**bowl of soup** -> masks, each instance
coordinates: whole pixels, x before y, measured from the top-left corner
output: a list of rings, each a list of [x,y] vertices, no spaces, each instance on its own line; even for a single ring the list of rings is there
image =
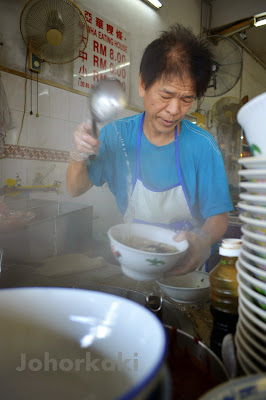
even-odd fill
[[[116,258],[121,266],[123,273],[127,276],[133,279],[143,281],[150,281],[159,279],[166,272],[174,268],[182,267],[182,260],[188,248],[188,243],[186,240],[179,242],[174,241],[175,232],[163,228],[145,224],[130,223],[128,224],[121,224],[111,227],[107,232],[110,242],[111,249],[113,254]]]

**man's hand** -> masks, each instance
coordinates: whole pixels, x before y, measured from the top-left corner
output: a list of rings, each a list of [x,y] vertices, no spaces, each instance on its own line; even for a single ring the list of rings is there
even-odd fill
[[[184,240],[188,240],[189,246],[187,252],[182,260],[181,259],[182,266],[172,270],[165,274],[165,276],[180,275],[185,275],[193,271],[197,268],[201,266],[209,258],[211,251],[211,241],[209,236],[203,232],[188,232],[184,231],[174,236],[174,241],[179,242]]]
[[[90,155],[98,154],[101,142],[96,138],[94,136],[92,131],[92,127],[88,120],[79,125],[74,133],[74,143],[73,148],[70,154],[72,159],[76,161],[84,161],[88,159]]]

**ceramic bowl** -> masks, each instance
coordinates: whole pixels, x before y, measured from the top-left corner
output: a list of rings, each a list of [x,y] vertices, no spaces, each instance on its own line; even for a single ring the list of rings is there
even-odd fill
[[[239,286],[248,298],[256,304],[260,306],[262,309],[266,311],[266,296],[262,295],[258,293],[250,287],[248,283],[247,284],[245,280],[239,273],[237,278]]]
[[[111,249],[121,266],[123,273],[127,276],[133,279],[143,281],[149,281],[158,279],[162,276],[164,272],[169,271],[174,268],[182,267],[182,260],[184,255],[188,248],[188,242],[185,240],[181,242],[175,242],[173,238],[175,234],[173,231],[145,224],[131,223],[133,224],[121,224],[114,226],[108,230],[108,236],[110,241]],[[150,240],[172,246],[176,249],[176,251],[169,253],[150,252],[136,249],[122,243],[126,239],[127,241],[134,237],[137,237],[146,240]]]
[[[259,195],[261,194],[266,195],[266,183],[262,183],[246,182],[240,182],[239,186],[247,191],[252,194]]]
[[[255,195],[245,192],[240,192],[239,195],[240,199],[245,200],[247,204],[253,205],[257,205],[261,206],[266,207],[266,196],[264,195]]]
[[[158,281],[156,281],[159,286],[164,293],[168,295],[171,299],[177,302],[184,303],[192,303],[196,302],[205,301],[209,298],[210,291],[210,287],[209,274],[203,272],[197,271],[193,272],[183,276],[173,276],[161,279]]]
[[[237,203],[238,208],[243,211],[246,211],[247,215],[248,215],[252,218],[257,219],[264,221],[266,220],[266,207],[256,205],[252,205],[245,203],[247,202],[242,201]]]
[[[253,155],[258,156],[266,155],[266,146],[265,123],[266,101],[266,92],[254,98],[241,107],[237,114],[237,120],[243,129],[245,133],[246,138],[250,148]]]
[[[246,330],[256,341],[258,344],[262,344],[264,349],[264,352],[266,352],[266,340],[265,333],[264,329],[262,329],[254,323],[253,324],[252,318],[251,318],[244,312],[243,311],[241,307],[240,306],[238,310],[239,314],[239,319]]]
[[[14,289],[1,289],[0,294],[0,319],[1,323],[0,338],[1,357],[0,364],[1,390],[5,398],[26,400],[30,398],[39,400],[56,399],[70,400],[79,399],[131,399],[136,398],[147,399],[154,388],[164,361],[167,343],[164,327],[156,316],[148,310],[133,301],[102,292],[65,288],[18,288]]]
[[[239,214],[239,219],[249,225],[249,229],[253,232],[258,234],[264,237],[266,236],[266,220],[261,220],[254,218],[251,217],[248,212],[243,212]]]
[[[265,339],[265,323],[259,318],[254,315],[251,310],[249,310],[247,306],[242,302],[242,299],[239,299],[239,314],[240,318],[243,318],[244,315],[245,320],[249,321],[249,325],[250,323],[252,326],[260,336],[261,338],[261,334]]]
[[[254,239],[251,239],[247,237],[243,236],[241,238],[244,245],[249,251],[249,252],[253,253],[259,257],[266,259],[266,247],[264,242],[263,244],[264,246],[259,245]]]
[[[238,173],[239,175],[245,177],[248,181],[252,182],[261,183],[266,182],[266,169],[241,169],[243,170],[239,170]]]
[[[266,296],[266,289],[265,285],[266,279],[266,275],[265,271],[259,270],[257,267],[253,266],[240,255],[238,261],[239,262],[235,265],[239,265],[239,271],[244,277],[252,286],[257,292],[262,294]]]
[[[203,396],[198,399],[201,400],[224,400],[229,398],[233,400],[241,399],[243,393],[245,393],[245,400],[254,400],[256,399],[261,400],[266,397],[266,378],[265,374],[256,374],[256,375],[240,377],[238,378],[232,379],[228,382],[217,386],[213,389],[209,391]]]
[[[246,168],[257,169],[266,169],[266,157],[264,156],[251,156],[249,157],[244,157],[239,159],[238,162],[238,163],[242,165]]]
[[[259,257],[253,254],[252,254],[243,244],[240,251],[240,254],[244,255],[249,261],[251,264],[257,267],[261,270],[266,271],[266,259]]]
[[[247,295],[246,291],[245,293],[241,287],[238,288],[239,295],[240,296],[244,304],[248,306],[250,310],[258,316],[263,322],[264,323],[266,323],[266,311],[257,305],[253,303],[253,299],[251,299],[249,295]],[[265,326],[266,328],[266,325]]]
[[[261,234],[255,233],[257,232],[252,231],[252,229],[249,225],[245,224],[241,226],[241,232],[248,238],[256,241],[256,243],[263,247],[265,247],[266,245],[266,236],[265,236]]]

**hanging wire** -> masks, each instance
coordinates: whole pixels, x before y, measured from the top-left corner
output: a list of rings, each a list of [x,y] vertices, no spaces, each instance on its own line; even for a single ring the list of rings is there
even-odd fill
[[[27,72],[27,67],[28,55],[29,51],[27,48],[25,63],[25,88],[24,105],[24,110],[22,118],[21,126],[17,141],[16,145],[18,146],[19,142],[23,127],[26,110],[27,98],[27,75],[26,70]]]
[[[32,108],[32,70],[31,73],[31,108],[30,115],[34,114],[33,113]]]
[[[37,110],[36,117],[39,117],[38,108],[38,72],[36,73],[37,75]]]

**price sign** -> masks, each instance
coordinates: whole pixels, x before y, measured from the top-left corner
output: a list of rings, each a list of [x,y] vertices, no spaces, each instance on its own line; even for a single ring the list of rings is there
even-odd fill
[[[97,83],[108,76],[112,76],[120,80],[126,93],[127,99],[129,91],[130,53],[130,35],[125,31],[116,25],[105,19],[86,7],[83,11],[87,23],[89,36],[87,46],[85,50],[80,52],[79,57],[74,62],[73,85],[75,89],[89,93]]]

